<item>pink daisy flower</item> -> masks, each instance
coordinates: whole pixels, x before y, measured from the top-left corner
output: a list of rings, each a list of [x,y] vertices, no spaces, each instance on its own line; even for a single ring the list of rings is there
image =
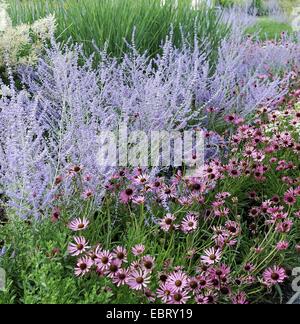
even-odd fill
[[[126,189],[120,193],[120,199],[123,204],[127,204],[128,203],[133,199],[134,195],[134,190],[132,188],[128,188]]]
[[[114,259],[113,259],[110,264],[106,271],[104,272],[106,276],[108,276],[110,278],[114,278],[115,276],[118,272],[120,268],[120,262],[118,260]],[[103,267],[100,269],[104,269]]]
[[[188,291],[192,292],[193,294],[197,294],[199,292],[200,288],[200,286],[198,280],[197,281],[196,277],[190,277],[192,278],[188,278],[188,283],[187,287]]]
[[[201,258],[202,262],[208,265],[212,265],[216,263],[220,262],[222,254],[221,250],[219,249],[211,248],[204,251],[204,254]]]
[[[282,222],[277,225],[276,230],[279,233],[289,233],[291,230],[293,225],[293,221],[292,221],[288,219]]]
[[[164,303],[168,303],[170,301],[171,297],[172,290],[170,285],[166,283],[162,283],[157,290],[157,297],[163,301]]]
[[[147,287],[150,282],[150,276],[149,272],[140,270],[135,270],[131,272],[128,279],[128,284],[131,289],[136,290],[141,290]]]
[[[76,218],[70,222],[68,226],[69,228],[70,229],[75,232],[78,231],[85,230],[88,226],[89,225],[89,221],[85,218],[81,219],[80,218]]]
[[[138,184],[143,185],[147,184],[149,182],[150,176],[146,174],[142,174],[138,176],[134,179],[134,182]]]
[[[284,251],[288,249],[289,245],[290,244],[286,241],[281,241],[277,243],[276,248],[278,251]]]
[[[209,273],[210,273],[212,278],[219,278],[223,279],[227,278],[230,274],[231,270],[229,269],[231,268],[224,264],[221,264],[221,265],[215,268],[213,268],[209,269]]]
[[[173,223],[176,221],[176,217],[173,215],[169,213],[163,218],[163,219],[159,221],[159,223],[160,227],[163,231],[168,232],[172,229],[176,229],[177,226]]]
[[[137,205],[143,205],[145,202],[145,197],[143,196],[136,196],[138,197],[134,197],[132,200],[133,203]]]
[[[169,199],[172,199],[176,197],[176,186],[174,185],[169,186],[164,184],[160,190],[159,192],[159,196],[161,200],[165,201]]]
[[[77,277],[82,276],[88,273],[93,265],[93,260],[92,262],[91,258],[84,256],[86,257],[80,258],[77,262],[77,264],[75,270],[75,274]]]
[[[196,303],[200,305],[202,305],[209,304],[209,300],[208,297],[206,297],[203,295],[200,294],[196,296],[195,299]]]
[[[199,286],[201,289],[205,289],[210,288],[212,284],[211,279],[207,276],[202,275],[198,275],[197,278],[199,285]]]
[[[181,230],[185,233],[187,234],[193,232],[197,230],[198,225],[198,221],[197,217],[193,214],[188,214],[183,220],[181,224]]]
[[[167,278],[167,283],[170,287],[172,291],[173,292],[177,292],[182,290],[186,288],[188,284],[188,278],[186,274],[182,271],[181,270],[177,272],[175,272],[175,271],[169,275],[168,280]]]
[[[82,195],[83,199],[87,200],[93,197],[94,194],[92,190],[90,189],[86,189],[83,193]]]
[[[156,297],[156,296],[150,289],[146,288],[144,292],[144,294],[148,301],[153,303],[154,301],[155,303]]]
[[[233,296],[232,299],[232,303],[235,304],[249,304],[248,300],[247,302],[247,297],[245,293],[243,292],[239,292],[239,293]]]
[[[229,233],[233,236],[237,236],[239,235],[241,231],[241,227],[240,226],[237,222],[233,221],[227,221],[225,225],[225,226]]]
[[[127,260],[127,251],[124,247],[120,246],[119,246],[115,248],[112,254],[115,259],[117,259],[122,265],[123,261],[125,263],[129,262]]]
[[[144,270],[147,271],[151,272],[153,270],[155,261],[155,258],[151,256],[147,255],[142,258],[141,264]]]
[[[286,273],[284,269],[277,266],[272,267],[274,268],[267,268],[263,274],[263,280],[265,284],[269,287],[271,287],[279,283],[283,283],[284,281],[287,277]]]
[[[141,244],[137,244],[139,245],[135,245],[132,249],[132,252],[134,256],[138,256],[144,253],[145,249],[145,246]]]
[[[122,286],[123,285],[128,284],[129,274],[129,270],[127,269],[119,269],[115,274],[113,278],[112,279],[113,283],[118,287]]]
[[[96,259],[100,258],[99,257],[100,252],[103,250],[101,246],[102,245],[98,245],[92,249],[88,254],[90,258],[91,258],[94,263],[95,265],[96,263]]]
[[[83,253],[90,248],[88,245],[88,243],[84,237],[74,237],[74,239],[75,243],[70,243],[68,247],[68,251],[70,255],[75,256],[77,256]]]
[[[186,304],[190,297],[187,291],[178,291],[173,293],[172,292],[170,300],[166,303],[169,304]]]
[[[110,266],[113,259],[113,257],[109,250],[104,250],[100,252],[97,259],[96,258],[95,262],[99,270],[105,271],[109,269]]]
[[[292,206],[293,205],[297,202],[294,191],[292,188],[288,190],[284,195],[284,202],[288,205]]]
[[[244,270],[249,273],[253,272],[255,270],[255,266],[251,263],[246,263],[244,267]]]

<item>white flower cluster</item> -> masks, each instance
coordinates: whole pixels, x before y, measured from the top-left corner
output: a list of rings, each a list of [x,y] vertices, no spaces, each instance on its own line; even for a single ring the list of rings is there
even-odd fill
[[[20,65],[27,64],[33,65],[37,60],[39,55],[43,49],[46,41],[50,39],[54,35],[55,27],[55,18],[51,15],[45,18],[36,21],[32,24],[22,24],[17,26],[13,26],[10,18],[7,12],[7,4],[0,0],[0,70],[7,64],[14,69]]]

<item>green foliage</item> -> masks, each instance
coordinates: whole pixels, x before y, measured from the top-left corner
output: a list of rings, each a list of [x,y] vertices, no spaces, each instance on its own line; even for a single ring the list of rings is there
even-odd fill
[[[270,39],[279,39],[282,32],[287,32],[285,33],[292,34],[293,32],[292,28],[289,24],[276,21],[275,21],[267,17],[263,17],[258,19],[258,21],[254,26],[247,29],[247,33],[250,34],[254,34],[258,35],[259,39],[263,40]]]
[[[65,253],[68,240],[68,231],[60,224],[55,225],[48,221],[44,221],[40,223],[30,223],[11,218],[8,224],[0,228],[0,236],[8,245],[8,250],[6,256],[0,259],[0,266],[5,269],[7,276],[6,290],[0,293],[0,304],[20,303],[29,304],[41,304],[108,303],[112,294],[104,289],[105,285],[97,277],[90,280],[79,280],[74,277],[73,272],[73,265],[71,265],[69,258]]]
[[[83,43],[88,54],[94,51],[93,39],[99,48],[108,42],[108,52],[119,57],[127,48],[126,41],[131,42],[133,33],[135,29],[134,41],[137,48],[143,51],[147,50],[152,55],[156,54],[159,50],[162,40],[166,38],[170,31],[170,26],[173,26],[173,34],[174,42],[179,45],[181,41],[181,27],[192,37],[195,30],[200,40],[209,40],[214,50],[227,32],[227,27],[222,25],[220,21],[220,14],[213,9],[203,6],[197,10],[190,10],[191,0],[180,0],[178,6],[174,6],[174,0],[166,0],[162,7],[160,0],[83,0],[79,1],[75,0],[41,0],[29,1],[9,0],[10,7],[9,12],[14,24],[30,22],[53,13],[57,21],[57,35],[60,40],[65,41],[71,36],[74,41]]]

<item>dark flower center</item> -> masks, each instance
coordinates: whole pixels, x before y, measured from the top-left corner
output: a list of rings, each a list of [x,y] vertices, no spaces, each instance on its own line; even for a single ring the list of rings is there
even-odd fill
[[[226,287],[222,287],[221,290],[220,290],[223,295],[228,295],[229,293],[229,289]]]
[[[201,189],[201,185],[197,183],[193,185],[193,189],[197,191]]]
[[[144,281],[143,277],[139,277],[135,279],[137,280],[135,281],[139,284],[142,284]]]
[[[172,219],[168,218],[165,220],[165,222],[167,225],[171,225],[172,223]]]
[[[280,277],[278,273],[272,273],[271,278],[273,278],[271,279],[275,281],[279,280]]]
[[[199,282],[201,286],[206,286],[206,281],[204,280],[200,280]]]
[[[216,256],[217,255],[213,254],[209,256],[209,258],[211,261],[215,261],[216,260]]]
[[[87,265],[85,263],[81,263],[83,264],[80,264],[80,269],[83,271],[87,269]]]
[[[126,189],[125,193],[126,191],[126,195],[131,196],[133,194],[133,190],[131,189]]]
[[[124,259],[125,256],[123,252],[118,252],[117,254],[117,258],[121,260]]]
[[[160,277],[160,281],[165,282],[167,282],[165,281],[169,278],[165,275],[161,275]]]
[[[182,281],[181,280],[177,280],[176,282],[175,280],[175,286],[177,287],[181,287],[182,285]]]
[[[148,261],[144,262],[144,265],[146,269],[151,269],[153,267],[153,263],[151,261]]]
[[[195,289],[198,287],[198,283],[195,281],[191,281],[190,284],[190,288]]]
[[[117,272],[118,271],[118,267],[117,266],[112,264],[110,267],[110,271],[113,272]]]
[[[105,257],[102,257],[101,261],[103,264],[107,264],[109,260],[108,257],[104,256]]]
[[[178,293],[179,294],[175,294],[174,296],[174,300],[178,302],[180,302],[182,300],[183,296],[182,295]]]
[[[78,244],[77,247],[78,250],[83,250],[84,246],[82,244]]]

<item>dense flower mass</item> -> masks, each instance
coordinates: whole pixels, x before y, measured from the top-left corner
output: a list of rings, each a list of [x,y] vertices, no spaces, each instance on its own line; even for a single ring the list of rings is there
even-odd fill
[[[210,160],[198,171],[196,177],[185,176],[179,171],[172,177],[152,175],[141,168],[133,170],[127,169],[114,173],[109,181],[107,198],[120,204],[123,215],[134,209],[141,219],[141,225],[156,233],[152,240],[159,242],[161,237],[167,245],[158,247],[164,250],[173,242],[191,242],[182,246],[182,252],[186,254],[186,260],[175,257],[176,263],[172,260],[157,260],[158,249],[150,255],[145,244],[139,244],[132,246],[118,246],[111,251],[98,248],[96,258],[89,257],[92,252],[85,250],[86,256],[93,266],[86,259],[78,259],[75,274],[85,276],[96,270],[99,276],[109,278],[116,287],[126,286],[150,302],[173,304],[195,303],[199,304],[222,303],[245,304],[249,303],[248,294],[252,289],[269,290],[274,286],[286,282],[288,269],[278,263],[274,265],[273,260],[283,260],[285,253],[299,249],[293,238],[294,228],[299,226],[300,189],[299,168],[299,151],[297,147],[299,139],[298,126],[300,122],[297,100],[292,94],[287,110],[262,108],[257,110],[255,123],[237,122],[235,130],[228,139],[229,148],[225,163],[217,159]],[[248,192],[240,193],[234,191],[234,181],[246,181]],[[281,189],[271,187],[269,182],[274,180],[274,173]],[[69,248],[69,254],[76,255],[80,253],[77,246]],[[77,270],[83,260],[87,266],[82,271]],[[235,261],[235,270],[231,269],[232,257]],[[231,124],[233,119],[227,117],[226,122]],[[260,190],[252,191],[258,183]],[[252,244],[243,251],[244,244]],[[124,200],[124,193],[131,198]],[[75,224],[84,222],[77,219]],[[87,244],[83,240],[82,247]],[[220,184],[229,182],[226,186]]]
[[[8,295],[0,295],[0,299],[29,303],[38,295],[41,303],[69,296],[69,290],[84,302],[92,295],[97,303],[114,302],[126,303],[191,304],[243,304],[284,301],[290,297],[284,295],[300,251],[300,71],[299,40],[284,33],[274,41],[263,41],[245,34],[246,21],[233,23],[227,35],[219,44],[201,43],[196,36],[192,45],[182,27],[180,44],[174,41],[174,28],[154,56],[137,50],[134,37],[122,57],[113,57],[104,49],[95,48],[95,54],[87,58],[82,45],[69,42],[60,45],[54,37],[55,19],[51,16],[28,25],[13,26],[4,5],[0,0],[0,156],[0,267],[8,270]],[[189,163],[147,166],[141,162],[136,166],[113,163],[125,157],[107,147],[108,140],[121,138],[122,125],[126,125],[128,133],[143,131],[143,135],[151,137],[153,131],[176,134],[182,139],[187,131],[203,135],[203,163],[198,164],[194,147],[186,154]],[[127,134],[127,156],[143,154],[149,159],[150,151],[147,147],[139,154],[134,150],[135,139]],[[59,293],[52,292],[53,281],[59,288]],[[213,53],[208,50],[216,45],[219,49]],[[177,143],[174,137],[169,145],[176,147]],[[112,164],[101,163],[113,158]],[[64,302],[69,304],[72,297],[68,297]]]

